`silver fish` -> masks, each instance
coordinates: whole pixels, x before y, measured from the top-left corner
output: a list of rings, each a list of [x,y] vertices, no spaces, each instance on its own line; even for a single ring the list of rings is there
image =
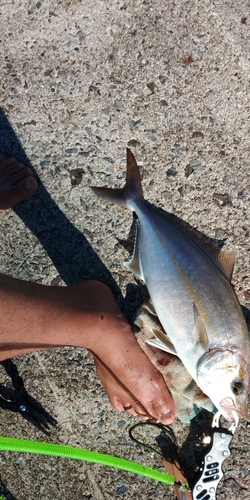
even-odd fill
[[[130,261],[125,263],[126,267],[145,282],[157,315],[167,335],[159,336],[159,332],[154,332],[156,338],[151,343],[179,357],[197,384],[229,422],[234,423],[241,417],[246,416],[248,409],[250,389],[250,340],[246,323],[238,300],[230,281],[234,263],[234,254],[215,249],[173,215],[166,213],[161,214],[145,205],[138,166],[132,152],[127,149],[127,173],[125,186],[121,189],[112,189],[92,187],[95,194],[111,202],[132,210],[138,215],[136,236],[133,255]]]

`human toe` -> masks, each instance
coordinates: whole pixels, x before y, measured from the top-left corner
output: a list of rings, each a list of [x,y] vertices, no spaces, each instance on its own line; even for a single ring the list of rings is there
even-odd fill
[[[175,418],[176,414],[175,410],[168,410],[168,411],[161,414],[160,413],[159,422],[160,422],[164,425],[168,425],[172,424]]]
[[[157,404],[154,404],[154,414],[157,415],[157,420],[162,423],[162,424],[167,425],[171,424],[174,420],[176,415],[176,411],[174,402],[170,394],[168,394],[165,398],[159,401],[157,401]]]
[[[31,176],[21,176],[22,178],[14,185],[6,183],[0,187],[0,211],[3,211],[13,207],[22,201],[26,200],[33,196],[38,188],[38,184],[35,178]]]
[[[25,166],[22,162],[19,162],[16,158],[12,157],[7,158],[0,154],[0,212],[13,207],[20,202],[29,199],[36,191],[38,187],[37,180],[33,177],[33,172],[30,168]]]
[[[116,410],[120,412],[124,411],[131,416],[136,417],[138,417],[143,420],[151,420],[151,419],[155,420],[147,411],[143,410],[135,405],[136,406],[131,406],[133,405],[128,403],[123,405],[117,398],[113,398],[116,400],[110,401],[113,408]]]
[[[138,416],[137,415],[136,411],[130,403],[124,403],[124,404],[116,397],[112,398],[111,398],[110,402],[114,409],[120,412],[125,411],[130,415],[131,415],[134,417]]]
[[[120,399],[115,396],[109,398],[111,404],[114,409],[120,412],[126,411],[129,415],[135,416],[139,415],[137,413],[131,404],[127,403],[123,404]]]
[[[5,185],[13,186],[17,184],[24,179],[31,177],[33,177],[33,172],[29,167],[25,167],[22,163],[18,163],[13,165],[8,169],[8,175],[5,176]]]
[[[24,167],[24,164],[23,164],[18,160],[14,157],[10,157],[6,158],[5,156],[1,155],[0,156],[0,172],[6,170],[6,169],[8,170],[13,166],[17,164],[23,165],[21,166]]]

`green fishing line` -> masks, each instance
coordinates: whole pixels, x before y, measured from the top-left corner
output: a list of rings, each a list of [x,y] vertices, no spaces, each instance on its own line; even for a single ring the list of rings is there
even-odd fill
[[[160,482],[173,486],[175,483],[174,477],[136,463],[108,455],[86,450],[84,450],[68,446],[20,439],[4,437],[0,437],[0,451],[7,451],[27,453],[51,456],[85,461],[100,464],[134,473],[154,480]]]

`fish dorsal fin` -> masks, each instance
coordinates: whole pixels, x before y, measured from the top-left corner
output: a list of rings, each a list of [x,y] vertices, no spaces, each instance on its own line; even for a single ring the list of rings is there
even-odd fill
[[[193,303],[194,318],[195,326],[193,332],[194,343],[195,345],[200,344],[207,352],[209,349],[209,342],[205,326],[203,321],[201,317],[195,304]]]
[[[202,240],[204,239],[202,238],[195,236],[194,240],[212,261],[227,280],[231,282],[234,267],[235,257],[235,250],[221,250],[217,248],[212,244]]]
[[[235,259],[235,252],[236,251],[233,250],[229,251],[220,251],[218,255],[218,260],[223,272],[227,278],[228,278],[230,282],[232,277],[234,267]]]
[[[231,282],[232,275],[234,266],[235,256],[235,251],[224,251],[217,248],[212,243],[207,241],[204,237],[198,235],[192,231],[190,231],[189,236],[204,252],[216,266],[218,269],[229,282]]]
[[[164,220],[171,224],[196,244],[210,259],[216,266],[226,279],[231,282],[231,279],[233,271],[235,258],[235,250],[228,250],[224,251],[215,246],[208,237],[193,228],[185,221],[181,219],[173,214],[168,214],[162,213],[159,217]]]
[[[144,278],[140,263],[139,241],[138,234],[138,223],[136,226],[136,233],[135,237],[133,253],[132,257],[128,262],[124,262],[124,264],[127,268],[128,270],[132,272],[138,277],[144,281]]]
[[[176,355],[177,355],[176,350],[174,346],[166,334],[165,334],[160,330],[155,328],[151,328],[152,333],[153,333],[156,338],[157,339],[150,339],[147,341],[149,344],[159,348],[171,354]]]
[[[233,271],[235,258],[235,254],[234,250],[230,251],[226,250],[226,251],[216,248],[216,246],[210,242],[204,237],[197,234],[191,230],[186,232],[184,228],[184,231],[204,252],[216,266],[218,269],[229,282],[231,282],[232,275]]]

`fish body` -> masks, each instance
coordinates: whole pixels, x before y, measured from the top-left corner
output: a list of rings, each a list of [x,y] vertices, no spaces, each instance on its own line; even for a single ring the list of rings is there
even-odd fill
[[[125,187],[121,189],[92,188],[96,194],[112,202],[130,209],[136,213],[138,218],[136,239],[132,259],[124,265],[145,282],[157,315],[167,336],[160,336],[158,332],[154,332],[156,338],[149,343],[178,356],[200,388],[212,401],[218,410],[231,422],[235,422],[239,416],[246,416],[250,389],[250,342],[247,326],[238,300],[231,283],[231,276],[233,269],[234,255],[216,250],[205,242],[182,222],[170,214],[157,212],[145,205],[141,184],[139,170],[134,157],[131,152],[127,150],[128,167]]]

